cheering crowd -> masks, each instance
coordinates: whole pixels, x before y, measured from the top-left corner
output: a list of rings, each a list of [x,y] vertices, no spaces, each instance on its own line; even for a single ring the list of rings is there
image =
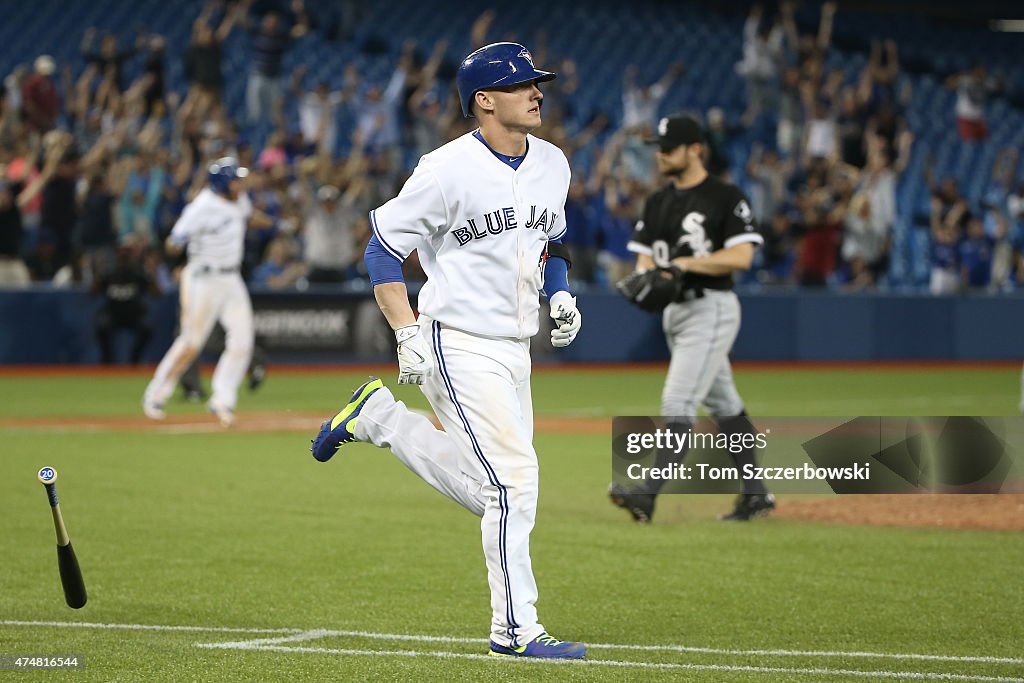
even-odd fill
[[[333,40],[346,40],[344,31],[311,17],[300,0],[267,12],[267,4],[210,1],[193,21],[189,45],[171,47],[161,35],[138,34],[130,42],[89,28],[82,34],[79,63],[59,64],[45,53],[6,77],[0,111],[0,286],[23,286],[33,282],[92,287],[99,293],[118,269],[135,268],[145,293],[173,290],[176,263],[164,257],[161,245],[184,205],[201,188],[209,161],[230,154],[251,169],[248,192],[266,220],[252,226],[246,243],[245,276],[252,287],[287,289],[365,281],[361,255],[369,235],[367,212],[397,193],[420,154],[472,129],[474,121],[462,118],[451,84],[452,56],[468,51],[461,45],[403,43],[390,48],[399,55],[395,70],[382,82],[368,81],[352,67],[335,83],[313,80],[302,63],[302,41],[310,32],[331,30]],[[756,4],[747,17],[735,70],[746,84],[746,111],[731,113],[717,107],[697,113],[705,123],[707,164],[712,173],[742,182],[766,240],[750,282],[841,289],[868,289],[887,283],[900,175],[906,171],[914,139],[904,115],[911,94],[901,78],[898,46],[892,41],[872,44],[866,64],[854,79],[840,69],[826,69],[837,4],[824,3],[816,32],[801,34],[790,2],[771,18]],[[607,287],[633,267],[626,247],[645,194],[659,182],[647,138],[653,134],[665,97],[679,85],[687,65],[675,62],[653,83],[642,82],[633,66],[623,69],[621,111],[581,112],[573,95],[586,84],[575,61],[554,54],[543,34],[530,40],[537,63],[549,65],[560,77],[544,86],[544,127],[537,133],[564,149],[575,173],[566,208],[574,280],[582,286]],[[927,177],[933,193],[929,214],[931,291],[1011,290],[1023,272],[1018,241],[1024,216],[1024,188],[1017,178],[1017,151],[1002,152],[983,203],[967,202],[952,179]],[[957,93],[956,122],[963,141],[986,139],[985,103],[1002,85],[980,66],[946,81]],[[249,65],[243,110],[229,110],[225,104],[224,45],[229,40],[245,40]],[[495,12],[487,10],[474,22],[467,47],[490,43]],[[178,90],[168,87],[167,63],[180,59],[187,86]],[[285,70],[284,57],[294,51],[300,66]],[[411,258],[405,277],[416,281],[418,266]]]

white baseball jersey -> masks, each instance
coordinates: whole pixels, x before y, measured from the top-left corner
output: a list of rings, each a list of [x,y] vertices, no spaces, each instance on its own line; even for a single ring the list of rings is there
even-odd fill
[[[424,156],[399,194],[369,215],[374,234],[389,253],[403,262],[414,249],[418,251],[421,264],[428,279],[418,296],[420,312],[450,327],[485,336],[522,339],[534,336],[539,329],[539,291],[543,284],[541,261],[548,239],[560,239],[566,231],[564,206],[570,181],[570,168],[560,148],[528,134],[528,153],[517,170],[504,163],[473,135],[468,133]]]
[[[248,196],[243,193],[233,201],[205,187],[186,207],[170,233],[170,239],[177,245],[188,243],[188,260],[191,265],[217,268],[239,268],[242,262],[247,221],[252,212],[252,205]]]

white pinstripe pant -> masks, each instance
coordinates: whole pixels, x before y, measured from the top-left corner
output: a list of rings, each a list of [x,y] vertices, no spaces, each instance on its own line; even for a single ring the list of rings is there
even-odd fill
[[[536,613],[537,588],[530,558],[529,537],[535,522],[538,492],[538,461],[533,445],[533,420],[530,372],[529,340],[499,339],[476,336],[421,318],[420,324],[435,354],[436,371],[421,388],[446,431],[437,430],[427,418],[412,412],[386,389],[377,391],[363,407],[356,428],[356,438],[391,450],[402,462],[434,488],[480,517],[492,612],[491,640],[506,647],[524,644],[544,632]]]

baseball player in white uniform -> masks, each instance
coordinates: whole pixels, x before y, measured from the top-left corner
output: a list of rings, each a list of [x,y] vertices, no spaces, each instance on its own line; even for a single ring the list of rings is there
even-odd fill
[[[402,462],[434,488],[480,517],[492,610],[490,654],[497,656],[583,658],[585,646],[552,638],[538,620],[535,605],[538,593],[532,570],[529,541],[537,510],[538,458],[533,446],[530,340],[539,330],[539,290],[548,295],[556,328],[551,332],[554,346],[571,344],[581,326],[581,316],[567,287],[568,254],[558,241],[566,233],[564,206],[571,176],[567,160],[557,147],[528,133],[541,124],[539,84],[557,76],[535,68],[527,48],[515,43],[495,43],[470,54],[460,66],[457,79],[464,114],[477,117],[480,127],[424,156],[399,195],[371,213],[373,236],[364,256],[378,304],[397,335],[400,384],[419,384],[445,430],[437,430],[427,418],[411,411],[375,378],[358,389],[342,411],[326,422],[312,445],[313,456],[324,462],[344,443],[361,440],[391,450]],[[418,321],[410,306],[400,264],[416,249],[428,279],[420,292]]]
[[[166,247],[169,253],[179,253],[187,245],[188,262],[182,271],[179,290],[181,315],[180,333],[160,363],[144,394],[143,409],[147,417],[158,420],[165,417],[165,403],[172,394],[179,378],[204,347],[215,323],[219,321],[225,330],[225,348],[219,359],[212,380],[212,394],[207,407],[225,427],[233,425],[238,390],[250,362],[254,337],[252,305],[240,271],[247,223],[252,213],[252,205],[241,184],[249,172],[232,158],[226,156],[210,166],[208,184],[186,207],[167,239]]]

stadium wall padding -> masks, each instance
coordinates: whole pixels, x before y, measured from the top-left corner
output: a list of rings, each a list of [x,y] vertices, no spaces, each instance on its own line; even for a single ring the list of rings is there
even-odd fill
[[[1024,295],[934,297],[926,295],[812,293],[803,291],[741,293],[743,324],[732,354],[736,360],[1013,360],[1024,356]],[[257,315],[257,329],[272,330],[278,335],[269,348],[271,359],[288,362],[376,362],[389,360],[388,333],[368,294],[254,292],[253,297]],[[83,291],[36,288],[19,291],[0,291],[0,364],[96,363],[100,357],[92,329],[99,300]],[[538,360],[553,358],[569,361],[654,361],[667,359],[668,353],[661,331],[660,316],[641,312],[617,295],[609,293],[580,293],[578,300],[585,324],[574,345],[555,353],[542,336],[533,345]],[[151,301],[149,317],[155,331],[144,358],[148,362],[157,362],[174,337],[176,320],[176,294],[169,294]],[[342,329],[335,346],[323,337]],[[126,352],[130,339],[120,339],[119,349]],[[329,324],[315,325],[323,317]]]

